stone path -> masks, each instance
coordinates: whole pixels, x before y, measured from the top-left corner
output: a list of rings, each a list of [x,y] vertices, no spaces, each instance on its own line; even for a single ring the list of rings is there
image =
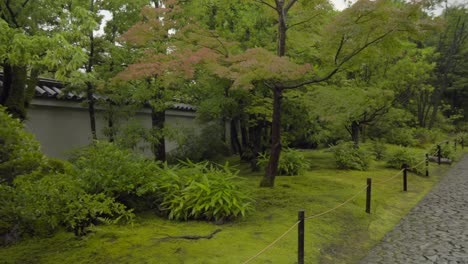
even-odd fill
[[[361,260],[360,264],[402,264],[423,263],[452,264],[459,263],[468,264],[468,154],[465,154],[459,163],[455,165],[441,182],[422,199],[419,204],[412,209],[393,230],[386,235],[380,244],[373,248],[368,256]]]

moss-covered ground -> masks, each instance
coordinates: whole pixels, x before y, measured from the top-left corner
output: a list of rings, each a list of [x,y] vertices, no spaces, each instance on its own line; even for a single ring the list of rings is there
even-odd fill
[[[139,214],[133,225],[95,227],[92,233],[81,239],[68,232],[61,232],[49,238],[35,239],[26,239],[14,245],[0,249],[0,263],[242,263],[261,250],[296,223],[298,210],[304,209],[307,217],[335,207],[365,188],[367,178],[371,177],[374,182],[386,180],[395,175],[398,171],[386,168],[384,162],[373,162],[368,171],[351,171],[335,170],[332,153],[324,151],[304,151],[305,155],[311,163],[311,169],[298,176],[277,176],[275,188],[258,188],[262,173],[250,173],[246,164],[240,164],[234,156],[230,162],[238,164],[242,181],[246,189],[254,195],[256,211],[244,218],[220,225],[207,222],[178,222],[165,220],[150,212]],[[334,211],[317,218],[306,220],[305,243],[305,263],[356,263],[376,243],[437,183],[450,167],[446,165],[439,166],[430,164],[430,177],[409,174],[407,193],[402,191],[402,177],[399,176],[381,185],[373,185],[372,207],[371,214],[365,214],[365,192],[361,193],[352,201]],[[295,228],[276,244],[250,263],[295,263],[297,259],[297,229]],[[190,240],[170,237],[188,235],[195,236],[206,236],[218,229],[223,230],[209,239]],[[422,161],[425,151],[420,150]]]

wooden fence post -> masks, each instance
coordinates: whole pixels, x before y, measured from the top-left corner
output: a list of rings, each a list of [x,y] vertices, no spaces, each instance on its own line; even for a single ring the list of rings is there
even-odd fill
[[[370,214],[371,208],[371,194],[372,184],[372,180],[371,178],[367,178],[367,185],[366,202],[366,213]]]
[[[429,155],[430,154],[426,153],[426,159],[425,163],[426,169],[426,176],[429,176]]]
[[[304,219],[305,218],[304,215],[305,215],[304,210],[300,210],[298,213],[298,218],[299,222],[298,227],[298,264],[304,264]]]
[[[442,164],[441,163],[441,148],[440,143],[438,146],[437,144],[437,149],[438,161],[438,165]]]
[[[407,189],[407,168],[408,168],[407,164],[402,165],[404,166],[403,173],[403,191],[405,191],[406,193]]]

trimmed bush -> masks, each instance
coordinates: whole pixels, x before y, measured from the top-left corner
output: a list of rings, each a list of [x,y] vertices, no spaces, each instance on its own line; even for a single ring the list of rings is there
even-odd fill
[[[128,150],[123,150],[114,144],[107,142],[95,141],[94,144],[87,147],[77,152],[71,160],[76,168],[75,174],[81,179],[84,188],[87,192],[92,194],[105,193],[107,196],[115,198],[123,203],[127,202],[126,197],[136,194],[138,188],[153,180],[160,169],[161,164],[147,159]]]
[[[406,146],[412,146],[416,143],[413,137],[413,135],[411,129],[407,128],[392,128],[385,137],[386,141],[391,144]]]
[[[452,160],[452,161],[456,159],[455,151],[452,144],[442,143],[441,145],[440,143],[441,149],[441,156],[442,158],[446,158]],[[431,148],[430,153],[436,153],[435,156],[437,156],[438,149],[436,144]]]
[[[385,157],[387,153],[387,147],[385,143],[381,141],[373,141],[370,146],[371,147],[371,151],[376,160],[383,160]]]
[[[367,152],[361,149],[355,147],[352,142],[342,142],[337,145],[331,148],[334,154],[335,161],[338,169],[346,169],[361,170],[363,171],[368,169],[370,162],[370,157]]]
[[[278,174],[287,176],[298,175],[310,166],[309,162],[305,158],[303,154],[299,151],[289,148],[285,148],[281,153],[278,166]],[[269,161],[270,155],[265,153],[260,154],[257,162],[260,167],[266,167]]]
[[[387,162],[387,167],[398,169],[402,169],[404,164],[408,164],[409,171],[413,172],[419,175],[424,175],[424,165],[419,163],[425,159],[425,157],[408,148],[404,147],[400,147],[393,151],[388,155]],[[418,167],[414,166],[418,165]]]

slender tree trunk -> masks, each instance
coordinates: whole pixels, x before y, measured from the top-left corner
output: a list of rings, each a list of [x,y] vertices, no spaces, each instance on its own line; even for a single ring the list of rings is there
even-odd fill
[[[96,125],[95,110],[95,100],[93,96],[94,95],[93,90],[93,86],[90,82],[86,82],[87,90],[86,88],[86,93],[88,105],[88,110],[90,123],[90,127],[92,136],[92,139],[95,140],[97,139]]]
[[[353,121],[351,125],[351,134],[354,145],[355,148],[359,148],[359,140],[360,126],[358,122],[357,121]]]
[[[156,131],[162,132],[164,127],[165,119],[165,111],[155,111],[153,107],[152,110],[152,114],[151,112],[153,133],[156,133]],[[158,141],[153,143],[153,152],[155,156],[155,160],[164,161],[166,161],[166,159],[165,136],[160,136],[162,137],[158,137]]]
[[[247,121],[245,120],[241,120],[240,123],[240,127],[242,146],[243,150],[240,157],[241,157],[241,160],[247,161],[249,160],[248,149],[249,143],[248,130],[246,126]]]
[[[234,153],[238,153],[241,157],[242,155],[242,147],[239,141],[237,129],[237,126],[238,120],[232,118],[230,127],[231,135],[231,147]]]
[[[11,65],[10,65],[7,63],[6,63],[2,65],[3,67],[3,85],[0,95],[0,104],[5,105],[5,103],[10,94],[12,79],[11,81],[12,76],[12,72]]]
[[[274,182],[275,178],[278,173],[278,165],[281,152],[281,122],[280,124],[282,97],[283,89],[276,85],[273,88],[273,95],[274,99],[273,105],[272,128],[272,137],[270,159],[263,179],[260,184],[261,187],[274,187]],[[278,40],[277,55],[281,57],[285,55],[286,49],[286,34],[287,30],[286,19],[286,14],[288,10],[285,10],[283,0],[277,0],[276,5],[278,16]]]
[[[271,137],[272,141],[270,158],[267,167],[266,172],[260,184],[261,187],[274,187],[275,178],[278,173],[278,164],[280,156],[281,148],[280,130],[281,128],[280,116],[281,114],[282,92],[283,92],[281,88],[275,87],[274,92],[273,109],[272,128]]]
[[[97,139],[95,109],[94,88],[92,83],[88,81],[87,83],[86,81],[86,94],[88,106],[88,110],[90,122],[90,127],[93,141]],[[93,69],[94,63],[94,34],[92,30],[89,34],[90,42],[90,49],[89,54],[88,63],[86,66],[86,71],[87,73],[91,73]],[[90,0],[90,11],[94,13],[94,0]]]

